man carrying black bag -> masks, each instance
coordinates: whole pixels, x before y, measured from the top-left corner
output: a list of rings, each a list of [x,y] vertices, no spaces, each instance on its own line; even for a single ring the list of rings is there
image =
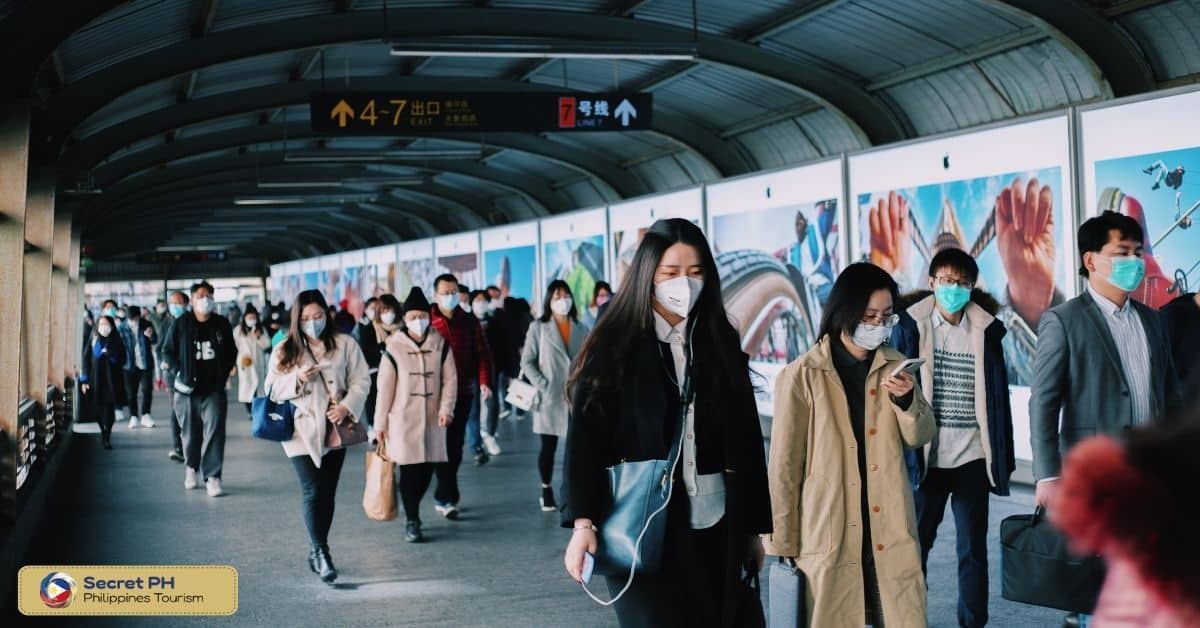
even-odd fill
[[[1078,230],[1079,272],[1087,281],[1087,288],[1080,296],[1045,312],[1041,317],[1029,408],[1037,506],[1052,509],[1064,453],[1086,437],[1103,434],[1120,438],[1133,427],[1151,424],[1157,417],[1174,414],[1180,405],[1180,395],[1166,336],[1156,312],[1130,298],[1144,277],[1143,230],[1135,219],[1113,212],[1106,212],[1083,223]],[[1080,622],[1070,615],[1065,625],[1074,626]]]

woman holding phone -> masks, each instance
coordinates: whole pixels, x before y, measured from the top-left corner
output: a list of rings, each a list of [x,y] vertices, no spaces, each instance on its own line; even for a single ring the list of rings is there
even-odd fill
[[[905,462],[905,449],[921,447],[932,439],[937,429],[933,414],[910,373],[901,368],[906,357],[883,343],[890,338],[896,321],[897,284],[886,272],[872,264],[852,264],[837,278],[825,307],[817,345],[782,371],[777,379],[768,468],[774,517],[773,532],[765,537],[767,553],[785,558],[805,575],[806,626],[844,628],[872,625],[893,628],[926,626],[926,593],[911,485]]]
[[[343,421],[359,421],[370,386],[369,370],[357,343],[348,335],[336,332],[328,319],[328,307],[320,291],[308,290],[299,294],[291,312],[291,326],[287,338],[274,349],[266,382],[267,391],[274,401],[291,401],[295,408],[295,430],[291,439],[282,444],[298,475],[303,494],[304,518],[311,544],[308,561],[311,570],[327,583],[332,583],[337,577],[328,546],[328,536],[334,514],[335,494],[345,456],[345,448],[332,449],[325,443],[328,432]]]
[[[718,272],[709,244],[698,227],[685,219],[658,220],[643,237],[623,285],[576,357],[567,387],[572,409],[565,445],[563,526],[573,530],[564,558],[567,571],[577,582],[583,580],[586,555],[598,552],[597,531],[604,528],[612,499],[607,468],[625,461],[666,460],[674,442],[682,443],[666,516],[661,573],[638,574],[614,606],[621,626],[742,626],[734,601],[744,570],[757,574],[763,558],[759,534],[770,531],[771,518],[761,431],[746,355],[723,307]],[[608,578],[608,589],[614,596],[626,588],[627,574]]]

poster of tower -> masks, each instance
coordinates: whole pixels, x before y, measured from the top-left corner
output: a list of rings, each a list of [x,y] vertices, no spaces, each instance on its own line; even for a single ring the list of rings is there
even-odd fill
[[[439,237],[434,240],[435,266],[435,276],[447,273],[455,276],[460,284],[473,290],[480,289],[483,275],[480,261],[478,232],[469,232]]]
[[[1144,233],[1145,278],[1133,293],[1134,298],[1154,308],[1159,308],[1200,288],[1200,229],[1195,226],[1200,219],[1200,128],[1194,122],[1192,113],[1200,106],[1200,91],[1193,90],[1148,100],[1140,100],[1080,111],[1086,215],[1091,216],[1110,209],[1136,218]]]
[[[538,227],[536,223],[525,223],[480,231],[480,236],[484,270],[483,281],[480,287],[495,286],[500,290],[502,298],[524,298],[532,304],[537,302],[541,293],[537,277],[537,257]]]

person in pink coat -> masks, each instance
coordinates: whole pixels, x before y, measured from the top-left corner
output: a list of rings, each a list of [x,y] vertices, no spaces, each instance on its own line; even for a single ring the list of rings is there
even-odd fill
[[[1200,412],[1189,419],[1169,426],[1133,431],[1125,442],[1101,435],[1078,444],[1067,456],[1060,489],[1051,508],[1052,521],[1066,533],[1077,551],[1102,555],[1107,565],[1107,575],[1090,626],[1094,628],[1188,628],[1200,625],[1200,544],[1195,532],[1200,528],[1200,504],[1193,498],[1196,477],[1200,477],[1200,458],[1194,454],[1200,445]]]

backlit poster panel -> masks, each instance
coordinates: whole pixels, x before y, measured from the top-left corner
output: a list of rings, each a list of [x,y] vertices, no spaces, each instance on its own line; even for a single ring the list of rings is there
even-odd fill
[[[1200,287],[1200,229],[1194,226],[1200,218],[1200,127],[1194,119],[1200,103],[1200,91],[1191,91],[1163,97],[1080,111],[1085,215],[1092,216],[1106,210],[1114,210],[1133,217],[1141,223],[1145,239],[1146,277],[1133,294],[1134,298],[1156,309]]]
[[[609,207],[610,244],[613,263],[611,286],[618,291],[645,232],[657,219],[683,218],[703,227],[703,189],[698,187],[671,193],[636,199]]]
[[[388,245],[369,249],[365,253],[365,268],[361,278],[361,290],[363,295],[368,298],[377,298],[383,295],[392,293],[396,282],[397,268],[397,245]]]
[[[320,258],[309,258],[301,261],[301,274],[300,291],[319,289],[320,283]]]
[[[479,233],[474,231],[434,238],[435,276],[448,273],[454,275],[458,280],[459,284],[473,290],[480,289],[483,275],[479,251]]]
[[[604,207],[548,218],[541,221],[543,283],[547,284],[556,279],[567,283],[577,304],[589,303],[597,282],[607,278],[607,213]],[[532,303],[535,315],[541,312],[541,303]]]
[[[337,299],[337,288],[341,280],[341,254],[333,254],[319,258],[318,288],[328,303],[341,309]]]
[[[536,221],[480,231],[483,262],[483,278],[480,288],[493,285],[500,289],[502,297],[524,298],[532,304],[538,302],[541,292],[537,273],[538,227]]]
[[[394,287],[394,294],[399,301],[403,302],[413,287],[420,287],[432,303],[433,299],[432,283],[435,276],[434,269],[434,239],[426,239],[401,243],[397,247],[397,260]]]
[[[272,298],[277,304],[281,299],[285,304],[285,308],[289,308],[294,301],[301,290],[303,275],[302,264],[301,260],[285,263],[283,275],[284,279],[282,296]]]
[[[358,321],[363,315],[366,298],[361,291],[362,277],[365,266],[365,251],[361,250],[341,254],[341,274],[335,288],[334,298],[338,305],[339,309],[347,311]]]
[[[751,357],[751,368],[766,379],[757,382],[759,414],[770,415],[773,411],[774,381],[782,368],[808,351],[813,345],[828,291],[844,259],[841,231],[842,160],[832,160],[801,167],[741,178],[707,186],[708,236],[719,269],[725,306],[742,339],[742,347]]]
[[[890,272],[913,301],[929,292],[928,267],[931,258],[942,249],[953,247],[968,251],[977,261],[981,272],[976,287],[996,299],[995,314],[1009,330],[1003,341],[1012,395],[1016,457],[1030,460],[1028,397],[1040,318],[1047,309],[1075,295],[1074,215],[1070,173],[1068,120],[1064,114],[1030,122],[922,141],[889,149],[873,150],[848,157],[851,195],[855,202],[855,259],[872,262]]]

